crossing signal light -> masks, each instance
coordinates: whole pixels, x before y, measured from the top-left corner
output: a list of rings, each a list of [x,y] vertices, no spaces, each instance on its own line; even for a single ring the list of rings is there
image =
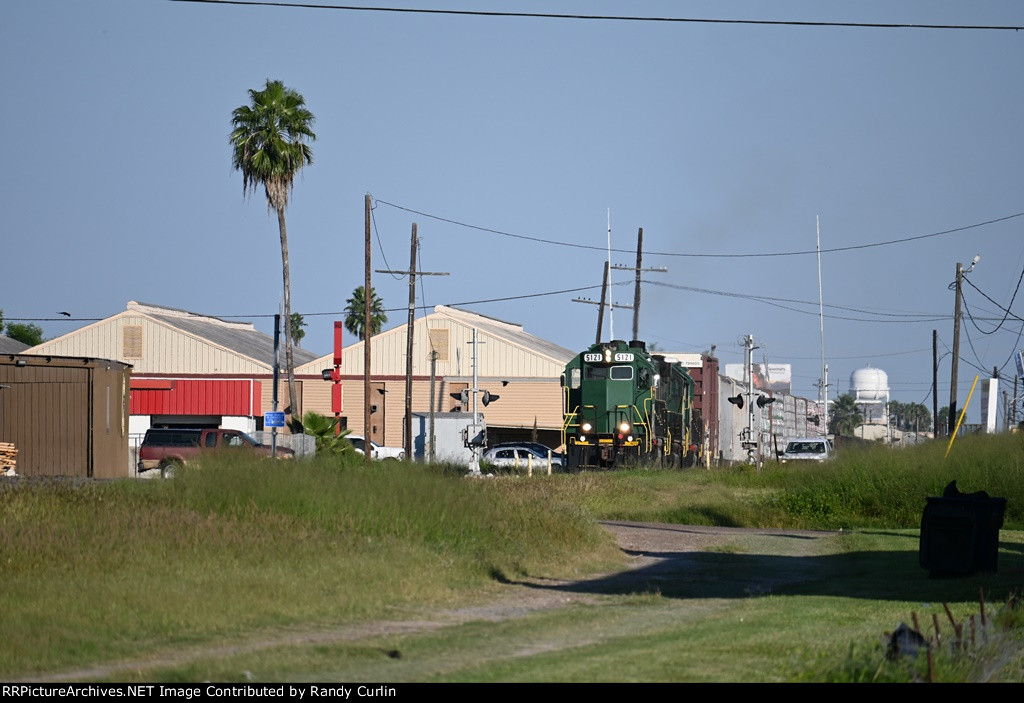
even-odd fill
[[[482,395],[482,402],[485,407],[490,403],[497,400],[501,397],[496,394],[492,394],[488,391],[484,391]]]
[[[744,405],[744,400],[742,395],[737,395],[732,397],[728,397],[727,400],[731,403],[736,405],[740,409],[742,409]]]
[[[763,395],[760,395],[756,401],[756,405],[760,408],[762,408],[775,402],[776,398]]]
[[[468,390],[464,389],[460,392],[452,392],[448,395],[454,399],[460,401],[464,406],[468,401]]]
[[[807,415],[807,420],[816,426],[820,425],[820,417],[817,415],[809,415],[808,417]]]

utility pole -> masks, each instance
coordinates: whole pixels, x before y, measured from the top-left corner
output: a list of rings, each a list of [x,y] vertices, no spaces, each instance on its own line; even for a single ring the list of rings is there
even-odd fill
[[[755,447],[758,445],[754,438],[754,404],[752,355],[755,348],[752,335],[746,335],[744,339],[745,343],[744,369],[745,379],[747,383],[747,391],[746,391],[748,410],[747,443],[748,463],[755,464]]]
[[[951,369],[951,381],[948,426],[948,434],[952,436],[956,422],[957,410],[957,392],[961,315],[962,291],[962,278],[963,272],[961,263],[957,261],[955,279],[955,296],[953,342]]]
[[[436,365],[438,353],[435,349],[431,349],[430,356],[430,394],[429,417],[429,445],[428,462],[433,465],[435,457],[435,389]]]
[[[274,314],[274,355],[273,378],[272,403],[273,411],[277,414],[279,401],[278,395],[279,375],[280,364],[279,359],[280,333],[280,326],[281,314]],[[277,426],[271,427],[271,457],[277,459]]]
[[[933,407],[933,438],[938,438],[939,434],[938,419],[937,381],[938,377],[938,351],[937,330],[933,330],[933,372],[932,385]]]
[[[817,386],[819,389],[819,402],[821,405],[822,411],[820,420],[822,422],[821,435],[827,439],[828,433],[828,387],[829,389],[828,374],[829,368],[827,364],[823,364],[822,371],[822,378],[818,381]]]
[[[364,464],[368,469],[371,465],[371,420],[370,416],[371,404],[370,400],[371,356],[371,300],[372,296],[371,279],[371,197],[368,192],[365,196],[365,266],[364,301],[364,408]]]
[[[632,336],[633,341],[639,339],[638,325],[641,295],[642,248],[643,230],[641,226],[638,230],[636,261],[635,283]]]
[[[466,438],[470,440],[472,456],[470,467],[470,473],[474,475],[480,475],[478,447],[475,441],[478,434],[478,428],[479,424],[478,415],[478,333],[477,327],[473,327],[472,334],[473,358],[473,366],[472,410],[473,420],[472,425],[471,436]]]
[[[610,267],[615,270],[628,270],[635,271],[635,283],[634,300],[632,308],[633,313],[632,340],[639,340],[639,314],[641,295],[641,272],[668,272],[664,267],[642,268],[642,251],[643,229],[639,227],[638,234],[636,263],[636,267],[631,267],[616,265]]]
[[[412,445],[412,379],[413,353],[416,275],[447,275],[449,273],[417,272],[416,268],[418,244],[417,223],[413,222],[412,226],[410,266],[408,271],[380,270],[375,271],[379,273],[400,274],[409,276],[409,294],[407,328],[405,395],[404,435],[404,449],[407,461],[412,461],[413,456]]]
[[[956,266],[954,321],[951,379],[949,420],[949,431],[950,437],[954,434],[957,422],[957,392],[959,357],[962,296],[962,286],[963,276],[973,271],[974,266],[980,261],[980,255],[976,255],[967,270],[963,270],[962,264],[958,261]]]

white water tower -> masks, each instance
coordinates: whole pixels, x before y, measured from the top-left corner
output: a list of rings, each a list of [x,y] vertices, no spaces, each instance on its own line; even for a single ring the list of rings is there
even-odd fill
[[[887,373],[877,368],[867,366],[852,373],[850,379],[851,394],[855,396],[855,401],[863,416],[865,424],[888,424],[888,405],[890,397],[890,392]]]

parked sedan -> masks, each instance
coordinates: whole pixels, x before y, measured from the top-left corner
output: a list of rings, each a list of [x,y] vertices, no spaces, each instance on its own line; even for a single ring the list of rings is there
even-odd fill
[[[547,467],[548,458],[546,450],[543,454],[538,450],[526,445],[502,445],[491,448],[484,453],[482,460],[496,467],[514,467],[525,468],[529,466],[531,461],[534,468],[542,469]],[[564,462],[560,456],[553,454],[551,458],[551,465],[553,470],[563,470]]]
[[[553,458],[557,458],[561,460],[564,465],[565,461],[565,453],[555,451],[543,444],[535,442],[503,442],[492,445],[491,449],[526,447],[533,450],[546,458],[550,450]]]
[[[371,440],[371,453],[370,455],[372,459],[396,459],[401,460],[405,459],[405,454],[404,449],[396,447],[391,447],[379,445]],[[366,442],[363,436],[350,434],[345,437],[353,446],[358,453],[364,454]]]

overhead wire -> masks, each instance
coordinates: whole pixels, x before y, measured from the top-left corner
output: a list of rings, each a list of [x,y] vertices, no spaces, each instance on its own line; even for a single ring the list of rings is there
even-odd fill
[[[597,245],[590,245],[577,242],[568,242],[514,233],[467,223],[399,205],[379,199],[380,204],[439,221],[474,230],[522,240],[578,249],[593,250],[602,252],[611,251],[618,253],[636,253],[632,250],[613,248]],[[888,246],[958,233],[1002,222],[1024,216],[1024,211],[1014,214],[937,232],[871,243],[821,249],[819,253],[832,253]],[[717,254],[673,252],[645,251],[645,255],[691,258],[763,258],[810,255],[818,255],[818,249],[780,252],[736,253]]]
[[[887,29],[987,30],[1021,30],[1024,26],[898,23],[738,19],[586,14],[465,10],[339,5],[301,2],[292,3],[263,0],[171,0],[175,2],[187,2],[205,4],[280,7],[341,11],[487,17],[494,18],[517,18],[579,20],[595,20],[625,22],[680,23],[812,27],[833,27]]]

